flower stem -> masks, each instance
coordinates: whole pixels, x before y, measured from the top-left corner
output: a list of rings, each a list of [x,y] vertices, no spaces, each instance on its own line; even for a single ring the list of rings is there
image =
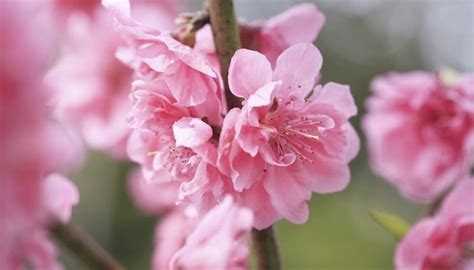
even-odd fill
[[[252,229],[252,234],[254,247],[257,257],[257,264],[259,270],[280,270],[281,268],[278,246],[272,225],[271,227],[261,230]]]
[[[109,254],[89,235],[78,227],[72,224],[65,224],[57,223],[51,227],[50,231],[57,241],[70,250],[80,260],[91,269],[96,270],[124,270],[126,269],[122,266]]]
[[[437,198],[428,206],[426,216],[434,216],[438,211],[446,195],[447,194],[443,194]]]
[[[210,19],[216,51],[219,59],[221,74],[224,83],[226,100],[228,108],[229,109],[236,107],[240,107],[241,102],[239,98],[233,95],[230,90],[228,83],[228,72],[231,59],[235,52],[237,50],[241,47],[238,23],[235,14],[232,0],[204,0],[204,3],[208,11]]]

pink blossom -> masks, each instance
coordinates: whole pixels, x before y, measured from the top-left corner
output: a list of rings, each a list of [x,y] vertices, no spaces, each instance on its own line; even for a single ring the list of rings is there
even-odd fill
[[[233,198],[229,196],[224,199],[222,203],[216,206],[207,213],[199,222],[193,231],[186,239],[184,246],[175,253],[171,260],[170,265],[171,269],[191,269],[195,270],[202,269],[247,269],[249,250],[247,243],[250,231],[253,224],[253,219],[252,212],[248,209],[240,207],[234,203]]]
[[[58,174],[51,174],[45,178],[42,184],[42,190],[41,194],[42,200],[44,207],[50,216],[49,218],[58,220],[64,223],[70,222],[72,208],[75,204],[76,206],[79,202],[79,192],[77,188],[72,181],[63,176]]]
[[[148,214],[158,214],[169,211],[176,207],[176,203],[178,200],[178,195],[180,183],[176,182],[150,181],[145,180],[140,169],[136,169],[129,175],[128,184],[128,190],[134,202],[139,209]]]
[[[237,51],[231,62],[229,74],[229,84],[234,95],[244,98],[244,105],[242,109],[233,109],[227,114],[221,134],[219,149],[219,162],[221,171],[232,179],[234,189],[241,193],[239,197],[243,205],[252,209],[256,216],[255,226],[260,229],[267,227],[280,218],[283,217],[295,223],[304,223],[308,217],[308,208],[305,201],[310,199],[312,192],[327,193],[343,190],[349,182],[350,176],[348,162],[357,154],[359,147],[359,139],[347,118],[356,114],[356,108],[348,86],[331,83],[315,87],[323,59],[317,48],[311,44],[298,44],[290,47],[280,55],[272,72],[271,63],[260,53],[244,49]]]
[[[45,68],[51,52],[52,47],[48,21],[38,3],[19,1],[1,1],[0,29],[0,86],[0,148],[2,152],[0,156],[0,226],[0,269],[20,269],[26,261],[35,269],[58,269],[55,247],[46,239],[46,227],[49,222],[42,200],[41,193],[44,182],[44,176],[54,171],[69,169],[80,161],[80,152],[78,147],[74,146],[62,126],[51,118],[47,106],[49,102],[48,92],[42,82]]]
[[[411,199],[421,201],[429,201],[434,199],[441,193],[467,174],[474,159],[474,115],[472,97],[474,92],[472,75],[463,75],[455,81],[449,83],[442,79],[443,74],[431,74],[420,72],[413,72],[404,74],[393,73],[388,75],[376,78],[371,85],[374,95],[367,102],[368,113],[362,123],[368,139],[371,164],[375,172],[385,178],[397,187],[401,193]]]
[[[115,157],[126,159],[126,144],[130,131],[126,120],[126,116],[131,106],[128,97],[132,82],[133,70],[116,58],[116,51],[125,44],[120,35],[114,31],[113,20],[100,4],[100,1],[89,1],[56,1],[54,6],[59,13],[66,13],[67,20],[62,21],[62,53],[56,64],[49,73],[47,80],[54,91],[54,103],[57,116],[63,121],[76,128],[90,147],[106,151]],[[141,19],[166,26],[170,25],[175,14],[175,5],[168,1],[133,1],[136,3],[133,13],[139,15]]]
[[[168,270],[171,259],[176,252],[184,246],[187,237],[194,229],[198,221],[196,214],[191,207],[189,208],[178,207],[162,218],[156,228],[154,241],[155,249],[153,253],[152,268],[154,270]]]
[[[170,30],[170,27],[174,26],[173,21],[174,16],[178,14],[178,10],[181,9],[181,3],[177,3],[177,1],[169,0],[132,0],[136,5],[132,11],[133,14],[140,17],[140,21],[163,27]],[[102,8],[101,4],[101,0],[48,0],[51,1],[53,12],[60,18],[60,23],[67,22],[71,17],[78,16],[87,16],[90,20],[95,20],[96,13],[100,13]],[[151,9],[154,12],[150,12]]]
[[[158,181],[162,183],[177,181],[180,185],[178,201],[190,201],[201,204],[204,209],[214,204],[215,199],[222,196],[223,190],[222,176],[215,166],[217,157],[217,143],[213,137],[212,128],[199,117],[199,113],[194,109],[180,106],[171,102],[172,98],[161,93],[156,80],[153,86],[155,91],[135,89],[133,93],[134,105],[131,114],[131,124],[135,128],[128,142],[128,152],[130,159],[141,165],[144,178],[151,181]],[[161,86],[167,88],[166,84],[161,81]]]
[[[54,91],[54,103],[57,116],[77,129],[89,146],[98,149],[106,150],[115,156],[125,158],[125,146],[130,131],[126,119],[127,114],[131,107],[128,97],[131,86],[133,71],[115,58],[115,52],[122,43],[120,36],[113,31],[112,21],[104,11],[97,10],[94,21],[84,16],[78,16],[71,18],[68,22],[67,33],[64,38],[63,55],[48,74],[47,81]]]
[[[474,260],[472,256],[474,249],[474,179],[471,178],[458,184],[445,200],[439,213],[433,217],[424,218],[413,227],[397,247],[395,262],[397,269],[410,270],[424,270],[439,269],[454,270],[471,269],[474,264]]]
[[[65,19],[66,19],[70,16],[75,13],[83,13],[92,16],[97,8],[100,6],[100,0],[51,0],[54,7],[56,14]]]
[[[170,32],[162,32],[152,27],[141,24],[131,18],[129,1],[104,1],[104,5],[115,15],[119,32],[123,34],[129,45],[129,50],[122,50],[121,59],[131,65],[140,79],[150,82],[158,79],[163,80],[176,103],[183,106],[197,106],[208,111],[208,116],[214,122],[220,114],[221,110],[222,88],[218,73],[211,66],[202,55],[185,45],[174,39]]]
[[[313,43],[316,39],[325,22],[325,17],[318,9],[315,5],[307,3],[297,5],[286,11],[266,21],[260,20],[250,23],[240,22],[240,36],[243,48],[259,51],[267,57],[270,62],[274,65],[279,55],[286,49],[292,45],[298,43]],[[207,54],[212,59],[215,54],[215,49],[210,26],[208,25],[197,32],[195,49]]]

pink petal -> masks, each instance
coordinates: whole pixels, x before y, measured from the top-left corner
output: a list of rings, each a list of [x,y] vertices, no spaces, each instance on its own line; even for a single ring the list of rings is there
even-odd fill
[[[318,9],[315,5],[307,3],[303,3],[292,8],[279,15],[272,18],[267,22],[264,28],[264,32],[273,35],[277,35],[285,41],[287,45],[303,42],[312,43],[317,37],[325,22],[325,17]]]
[[[188,46],[184,45],[168,34],[164,34],[160,36],[160,40],[165,43],[169,50],[175,54],[181,61],[190,67],[194,70],[199,71],[202,75],[206,75],[212,78],[216,78],[217,77],[216,73],[204,57],[200,54]]]
[[[188,236],[184,245],[181,249],[177,251],[171,260],[170,265],[171,269],[247,269],[248,248],[246,241],[253,222],[253,215],[249,209],[243,208],[234,203],[232,198],[229,194],[224,200],[206,213],[201,219],[192,233]]]
[[[202,145],[208,141],[212,136],[212,128],[207,124],[200,119],[188,117],[184,117],[178,121],[173,124],[173,132],[176,142],[176,146],[182,146],[190,148],[195,147]]]
[[[350,172],[349,168],[347,164],[332,160],[320,159],[317,159],[314,164],[304,164],[298,163],[299,169],[294,169],[301,171],[300,180],[310,183],[311,188],[314,192],[323,193],[328,193],[337,192],[345,189],[350,181]]]
[[[258,154],[259,147],[267,142],[260,129],[260,128],[251,124],[258,124],[258,116],[256,111],[251,109],[249,106],[245,106],[242,110],[240,114],[237,119],[236,126],[236,132],[235,139],[239,144],[241,148],[252,156],[254,157]]]
[[[298,180],[300,173],[298,170],[291,170],[286,167],[282,167],[270,166],[267,170],[265,178],[263,183],[266,191],[269,193],[272,204],[283,217],[296,224],[302,224],[306,222],[309,215],[309,211],[305,200],[309,200],[311,196],[311,189],[303,183]]]
[[[130,3],[129,0],[102,0],[102,5],[107,9],[113,12],[115,16],[124,17],[126,18],[131,17],[130,7]]]
[[[156,136],[152,131],[143,129],[144,130],[134,130],[131,134],[128,141],[127,146],[127,153],[129,158],[133,161],[139,163],[145,163],[147,156],[148,151],[149,153],[149,145],[154,141]]]
[[[155,244],[155,248],[153,255],[152,269],[169,269],[168,266],[172,257],[183,245],[186,238],[195,226],[194,221],[187,218],[182,208],[177,208],[167,215],[164,216],[157,225],[155,229],[155,235],[154,240]]]
[[[72,206],[76,205],[79,201],[79,193],[76,186],[70,180],[63,176],[58,174],[52,174],[45,178],[43,185],[42,191],[43,197],[43,203],[50,213],[61,222],[66,223],[69,221],[71,216]]]
[[[460,215],[462,214],[467,215],[474,216],[474,177],[470,177],[461,182],[457,184],[445,199],[441,208],[440,213],[445,216]]]
[[[234,145],[231,150],[230,157],[229,157],[231,165],[232,175],[232,180],[234,184],[234,189],[239,192],[244,190],[250,188],[254,182],[258,180],[262,173],[265,166],[265,162],[261,158],[257,157],[253,158],[247,153],[243,151],[236,145]]]
[[[187,199],[190,201],[197,201],[205,195],[206,191],[208,191],[209,187],[210,178],[208,177],[207,170],[207,164],[203,162],[200,162],[197,167],[196,171],[192,180],[188,182],[185,182],[181,184],[178,197],[180,201]]]
[[[430,250],[430,245],[426,242],[428,242],[431,235],[435,229],[438,223],[436,219],[424,219],[417,223],[402,240],[399,244],[396,250],[395,257],[395,261],[396,269],[422,269],[422,265],[426,256]]]
[[[198,31],[197,30],[196,36],[196,40],[194,48],[194,50],[201,52],[203,52],[209,54],[214,54],[215,52],[215,47],[213,38],[212,34],[212,30],[210,24],[206,24],[205,26]]]
[[[241,49],[236,52],[232,58],[229,69],[229,85],[232,92],[235,95],[246,99],[260,88],[270,82],[272,77],[272,70],[271,65],[265,56],[255,51],[245,49]]]
[[[252,107],[259,107],[266,106],[270,105],[273,101],[273,92],[276,87],[282,84],[280,80],[276,82],[272,82],[268,83],[257,90],[254,94],[250,95],[250,96],[247,101],[247,104]]]
[[[141,170],[137,168],[132,171],[128,178],[128,191],[132,198],[135,205],[142,211],[148,214],[156,215],[172,209],[176,206],[177,196],[179,188],[179,183],[170,181],[147,181],[142,174]]]
[[[344,113],[347,117],[351,117],[357,114],[357,108],[352,95],[351,94],[349,85],[343,85],[331,82],[324,85],[324,86],[317,95],[310,99],[315,99],[319,103],[325,103],[333,105],[337,110]]]
[[[223,122],[223,123],[219,140],[218,151],[218,168],[224,175],[230,176],[231,172],[230,164],[229,159],[230,150],[233,142],[234,141],[235,131],[234,127],[238,117],[241,110],[238,108],[234,108],[227,113]]]
[[[259,152],[263,160],[267,163],[271,165],[277,166],[284,167],[288,166],[292,164],[296,161],[296,157],[295,153],[286,153],[285,155],[281,156],[276,154],[274,150],[269,144],[266,144],[261,147]]]
[[[349,123],[347,123],[341,127],[343,131],[344,130],[345,130],[346,144],[345,161],[348,162],[355,158],[355,157],[358,153],[360,149],[360,139],[356,131],[353,126]]]
[[[196,71],[188,66],[181,63],[179,70],[178,70],[172,74],[168,74],[163,78],[168,86],[171,90],[173,97],[177,100],[178,104],[185,106],[193,106],[204,103],[207,99],[207,97],[210,93],[214,93],[216,87],[208,76]]]
[[[159,72],[170,73],[176,72],[180,65],[182,65],[180,62],[176,61],[176,57],[171,53],[168,50],[165,44],[161,43],[152,43],[150,44],[144,45],[137,50],[137,56],[141,58],[142,61],[155,71]]]
[[[273,77],[274,80],[279,80],[283,81],[283,84],[278,92],[278,96],[285,97],[294,91],[298,91],[303,95],[308,94],[310,90],[312,90],[315,84],[323,62],[322,56],[318,49],[313,44],[299,43],[288,48],[278,57]]]
[[[274,223],[281,218],[281,216],[272,204],[268,193],[263,186],[263,181],[258,181],[253,185],[251,189],[245,190],[243,192],[239,193],[240,197],[240,202],[245,206],[249,208],[253,211],[255,218],[254,227],[260,230],[264,229],[270,226]]]

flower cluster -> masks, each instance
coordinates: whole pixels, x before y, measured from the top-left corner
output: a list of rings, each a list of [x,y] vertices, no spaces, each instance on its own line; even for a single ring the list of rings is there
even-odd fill
[[[356,114],[357,110],[348,86],[335,83],[319,84],[322,57],[319,51],[311,42],[315,40],[324,22],[324,17],[315,6],[308,4],[300,5],[266,22],[242,23],[241,33],[244,49],[238,50],[232,58],[228,79],[231,93],[225,93],[210,28],[208,24],[197,32],[194,48],[184,44],[175,33],[141,23],[132,15],[129,1],[102,1],[115,19],[115,27],[127,44],[117,51],[117,57],[134,72],[131,92],[132,106],[128,119],[132,129],[127,145],[128,157],[141,167],[130,176],[129,188],[138,207],[151,214],[166,213],[165,218],[157,228],[156,255],[153,263],[158,270],[170,266],[187,269],[209,269],[215,263],[218,269],[229,269],[229,255],[235,265],[242,265],[234,260],[247,253],[230,244],[239,240],[228,232],[236,226],[247,231],[253,226],[258,229],[267,228],[281,218],[300,224],[309,219],[306,201],[311,198],[312,192],[325,193],[341,191],[348,185],[350,178],[348,164],[359,151],[359,139],[348,119]],[[217,217],[217,213],[233,207],[252,214],[235,214],[251,217],[242,226]],[[216,241],[222,241],[221,248],[228,244],[232,251],[225,248],[214,250],[206,244],[215,241],[204,230],[213,222],[220,225],[224,235],[216,235]],[[242,107],[230,110],[225,100],[225,94],[232,94],[242,99]],[[206,254],[219,254],[214,262],[199,258],[195,249],[199,247]],[[312,26],[295,34],[295,28],[310,22]],[[228,219],[244,219],[227,212]]]
[[[339,191],[345,188],[350,180],[348,163],[357,153],[359,146],[358,138],[347,119],[356,114],[356,108],[348,87],[334,83],[318,85],[323,56],[313,44],[297,42],[279,55],[273,68],[266,56],[256,51],[244,49],[237,51],[232,60],[229,73],[229,84],[233,94],[243,99],[242,108],[227,112],[219,69],[205,58],[201,52],[183,44],[170,33],[141,24],[131,17],[129,3],[125,1],[105,1],[104,5],[115,15],[118,30],[128,43],[128,50],[122,50],[123,58],[136,73],[132,88],[133,106],[130,115],[130,123],[134,129],[128,144],[128,153],[130,158],[141,165],[144,178],[150,181],[180,182],[178,201],[192,203],[204,211],[221,201],[226,194],[232,194],[239,203],[253,210],[255,214],[255,226],[260,229],[268,227],[282,217],[296,223],[304,223],[308,217],[306,202],[313,191],[323,193]],[[299,7],[298,12],[307,9],[321,22],[321,16],[311,5]],[[317,34],[319,26],[313,32]]]
[[[474,249],[474,180],[472,177],[460,182],[444,201],[440,211],[435,216],[424,218],[415,225],[411,229],[398,246],[395,257],[395,262],[397,269],[458,269],[462,270],[472,269],[474,262],[473,257]]]
[[[49,100],[48,89],[42,82],[45,69],[52,44],[48,41],[52,40],[48,26],[48,21],[38,9],[38,5],[31,2],[15,1],[1,1],[0,31],[2,38],[0,49],[1,72],[0,77],[0,148],[3,152],[0,156],[0,182],[1,186],[0,205],[0,269],[22,269],[28,265],[36,269],[62,269],[57,260],[56,248],[49,239],[48,228],[57,223],[66,223],[70,220],[72,206],[78,203],[79,195],[76,186],[65,177],[54,172],[69,170],[81,160],[81,151],[73,136],[58,122],[52,118],[48,108]],[[30,17],[30,23],[35,23],[36,28],[32,29],[22,20],[26,17]]]

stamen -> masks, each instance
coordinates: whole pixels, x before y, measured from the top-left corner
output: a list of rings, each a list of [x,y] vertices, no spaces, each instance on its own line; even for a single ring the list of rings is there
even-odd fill
[[[270,142],[272,148],[277,155],[281,157],[290,153],[294,153],[299,161],[314,163],[314,157],[316,147],[315,142],[320,142],[320,130],[324,124],[320,116],[298,116],[293,112],[281,107],[274,111],[270,111],[266,116],[262,124],[262,129],[268,132],[272,138]]]
[[[147,154],[148,156],[152,156],[157,155],[159,151],[151,151],[153,152],[148,152]]]
[[[286,129],[289,131],[293,132],[297,134],[305,137],[306,138],[312,139],[318,141],[320,140],[319,136],[306,133],[304,133],[300,131],[291,129]]]

